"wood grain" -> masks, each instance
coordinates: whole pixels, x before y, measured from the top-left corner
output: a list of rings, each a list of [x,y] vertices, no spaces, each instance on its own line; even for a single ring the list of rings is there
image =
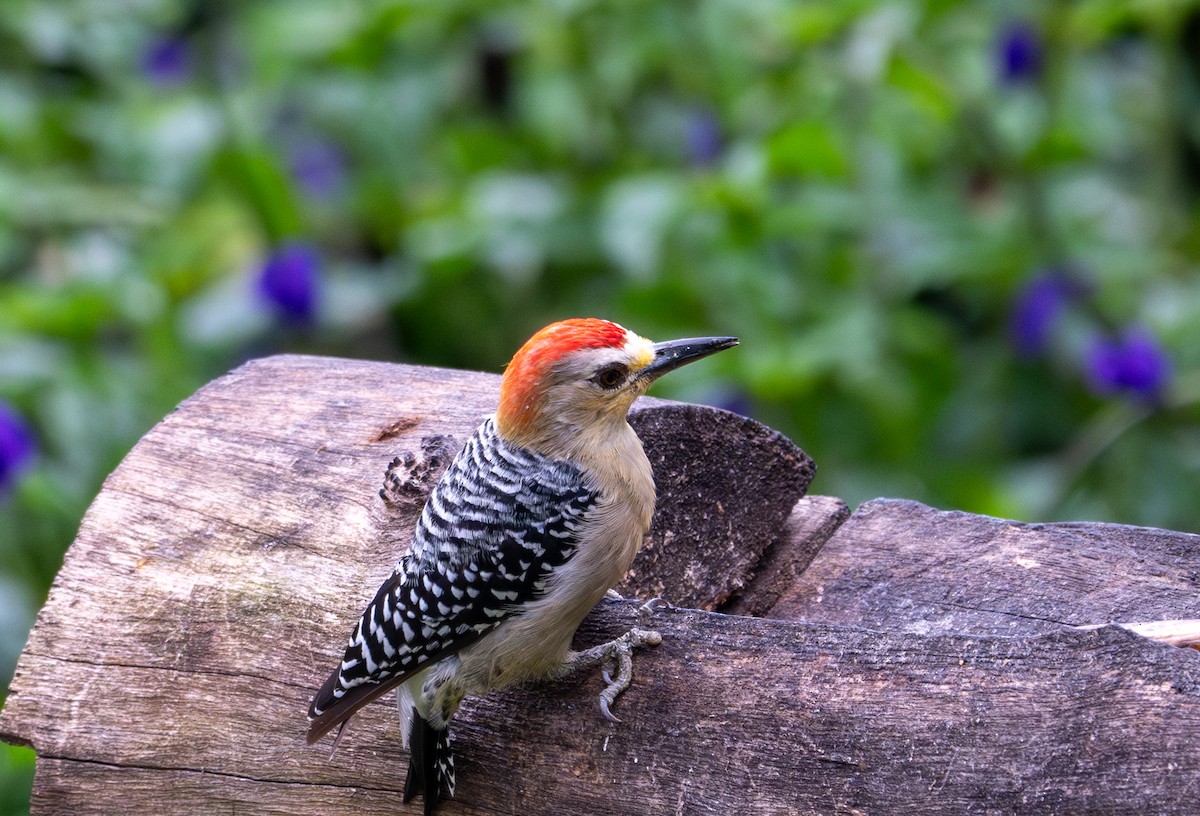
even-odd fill
[[[783,435],[753,420],[698,406],[674,405],[635,412],[629,420],[643,442],[654,472],[658,493],[655,521],[628,577],[617,588],[624,594],[646,598],[662,596],[674,604],[713,611],[747,586],[784,528],[792,510],[814,477],[816,467],[811,458]]]
[[[800,578],[787,590],[769,614],[779,617],[851,626],[928,633],[1019,635],[1054,631],[1067,626],[1193,618],[1200,607],[1200,536],[1161,530],[1095,523],[1026,524],[958,512],[939,511],[911,501],[877,500],[863,504],[829,540]]]
[[[619,726],[601,721],[594,704],[599,679],[586,676],[469,701],[455,727],[460,795],[441,811],[448,814],[892,812],[897,803],[926,814],[1083,812],[1181,814],[1195,812],[1191,791],[1200,775],[1195,733],[1200,726],[1200,663],[1193,652],[1158,644],[1114,627],[1026,638],[923,636],[674,610],[660,614],[664,645],[639,656],[635,686],[618,702]],[[335,759],[326,760],[327,745],[303,746],[301,723],[289,720],[306,691],[265,681],[193,674],[162,685],[161,673],[93,666],[78,676],[100,697],[121,700],[120,692],[157,682],[161,692],[71,717],[39,721],[38,813],[112,813],[121,802],[148,802],[169,813],[291,813],[397,813],[405,760],[392,707],[374,704],[351,727]],[[632,602],[606,602],[580,636],[590,644],[621,630],[636,620]],[[238,717],[196,714],[216,704],[243,710]],[[176,786],[188,796],[168,799],[160,786]]]
[[[850,515],[849,507],[840,499],[824,496],[804,496],[795,505],[775,540],[760,557],[749,580],[719,607],[719,611],[731,614],[754,616],[775,615],[773,611],[785,593],[789,592],[832,535]]]

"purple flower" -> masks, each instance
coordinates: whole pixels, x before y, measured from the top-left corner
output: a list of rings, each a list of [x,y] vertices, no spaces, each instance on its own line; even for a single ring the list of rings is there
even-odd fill
[[[719,123],[714,115],[708,111],[696,111],[691,114],[687,121],[685,137],[687,155],[692,164],[699,166],[709,166],[718,159],[723,148],[723,139]]]
[[[1016,299],[1010,319],[1010,335],[1018,353],[1025,358],[1034,357],[1044,352],[1055,323],[1066,307],[1087,294],[1088,290],[1087,284],[1076,276],[1061,269],[1052,268],[1040,272],[1031,278],[1022,289]]]
[[[997,40],[996,50],[997,72],[1001,83],[1010,85],[1034,81],[1041,75],[1043,56],[1042,42],[1038,32],[1029,22],[1019,21],[1008,24],[1001,32]]]
[[[1086,363],[1089,382],[1094,392],[1105,396],[1123,392],[1150,402],[1158,401],[1168,384],[1171,376],[1170,361],[1165,351],[1151,332],[1144,327],[1134,326],[1125,329],[1119,336],[1097,334],[1087,354]]]
[[[318,138],[311,138],[295,143],[289,150],[288,161],[292,175],[299,185],[313,198],[322,199],[328,198],[340,188],[344,180],[346,167],[345,154],[337,144],[332,141]]]
[[[0,490],[5,490],[11,485],[33,456],[36,446],[33,434],[21,415],[4,402],[0,402]]]
[[[192,70],[192,56],[190,44],[178,35],[162,34],[149,41],[142,54],[141,66],[143,74],[153,84],[161,88],[176,86],[185,82],[190,78]]]
[[[320,260],[316,249],[309,243],[292,241],[281,244],[266,259],[257,278],[258,292],[283,318],[296,323],[310,323],[315,314],[320,274]]]

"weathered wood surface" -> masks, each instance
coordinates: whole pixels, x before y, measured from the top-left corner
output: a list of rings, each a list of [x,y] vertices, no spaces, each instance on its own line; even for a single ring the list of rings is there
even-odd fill
[[[805,572],[785,592],[771,611],[772,616],[832,624],[933,634],[1017,635],[1050,632],[1070,626],[1196,618],[1200,612],[1200,536],[1170,531],[1095,523],[1026,524],[958,512],[939,511],[912,501],[880,500],[865,503],[832,535]]]
[[[674,406],[669,409],[637,411],[629,420],[643,441],[655,475],[658,497],[655,522],[629,576],[617,588],[624,594],[643,597],[664,597],[677,605],[715,611],[752,579],[766,553],[771,550],[798,499],[803,495],[815,473],[814,461],[783,435],[755,421],[697,406]]]
[[[804,496],[795,505],[775,540],[759,559],[746,585],[717,609],[728,614],[756,616],[778,615],[772,612],[784,595],[789,591],[832,535],[850,515],[849,507],[840,499],[823,496]]]
[[[920,506],[873,503],[847,521],[844,503],[823,496],[796,501],[811,477],[811,461],[784,439],[734,416],[650,401],[634,423],[663,431],[646,442],[664,496],[649,552],[676,551],[689,569],[662,558],[639,561],[630,594],[657,592],[720,609],[809,616],[806,622],[758,619],[683,609],[659,613],[664,645],[639,655],[634,685],[614,707],[623,724],[602,721],[594,704],[601,682],[592,675],[469,701],[456,723],[460,795],[443,806],[443,814],[844,813],[1192,813],[1200,771],[1200,655],[1111,627],[991,638],[999,626],[921,632],[916,600],[885,591],[883,553],[890,546],[901,563],[925,541],[941,545],[942,597],[958,602],[976,578],[948,567],[964,559],[988,582],[987,562],[1007,553],[1008,523],[974,517],[945,519]],[[145,437],[110,478],[87,515],[21,659],[0,724],[0,737],[32,743],[39,753],[33,812],[96,814],[134,809],[166,813],[370,814],[420,812],[399,802],[406,761],[391,701],[369,705],[355,718],[333,760],[326,743],[304,746],[304,711],[359,612],[406,543],[425,492],[495,399],[496,377],[390,365],[285,356],[249,364],[203,389]],[[1103,549],[1109,539],[1128,543],[1128,559],[1105,560],[1110,579],[1132,574],[1146,588],[1157,569],[1173,592],[1120,606],[1130,620],[1193,617],[1200,593],[1177,580],[1198,557],[1176,533],[1085,525],[1076,537]],[[607,602],[586,621],[578,640],[585,646],[629,627],[635,603]],[[1041,584],[1019,585],[1031,598],[1005,606],[964,603],[975,614],[1028,615]],[[850,588],[857,575],[863,592],[899,599],[873,619]],[[705,439],[742,450],[723,459],[695,453]],[[736,473],[772,473],[771,479],[732,483],[719,472],[733,464]],[[1103,623],[1090,615],[1116,607],[1097,602],[1065,623]],[[1062,577],[1062,594],[1103,589]],[[381,499],[382,471],[397,456],[394,478]],[[916,529],[907,543],[887,540],[907,523]],[[846,620],[813,622],[839,606]],[[1151,554],[1134,555],[1143,536]]]
[[[1114,628],[1027,638],[978,638],[887,633],[678,610],[661,613],[664,645],[639,657],[635,686],[618,703],[623,724],[607,724],[594,711],[598,679],[587,677],[471,700],[456,725],[460,795],[443,810],[449,814],[887,813],[901,805],[924,814],[1006,813],[1192,814],[1200,764],[1194,733],[1200,726],[1200,664],[1192,651],[1167,647]],[[50,718],[38,724],[42,746],[35,806],[40,813],[110,814],[133,802],[168,813],[414,813],[398,803],[405,762],[393,709],[387,705],[370,705],[348,733],[335,759],[326,761],[326,745],[304,748],[300,729],[280,726],[306,693],[294,685],[200,673],[181,673],[178,684],[149,698],[126,698],[154,678],[148,671],[86,666],[77,680],[109,700],[83,717]],[[584,639],[592,643],[634,621],[633,603],[610,602],[592,618]],[[128,730],[131,718],[141,738],[113,740]],[[245,710],[245,716],[227,716],[216,707]]]

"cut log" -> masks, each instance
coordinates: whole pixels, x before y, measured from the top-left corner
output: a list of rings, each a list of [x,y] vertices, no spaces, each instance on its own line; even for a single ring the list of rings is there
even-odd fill
[[[643,442],[653,469],[658,492],[656,519],[628,577],[617,589],[624,594],[645,598],[662,597],[674,604],[713,611],[746,586],[760,567],[760,562],[779,538],[785,522],[814,476],[815,466],[811,458],[781,434],[757,422],[725,412],[695,406],[677,405],[633,412],[629,420]]]
[[[1108,814],[1191,814],[1195,804],[1186,792],[1200,776],[1200,662],[1193,651],[1166,647],[1115,627],[1029,638],[921,636],[674,610],[659,614],[664,644],[639,655],[634,685],[616,704],[623,724],[605,723],[597,712],[598,677],[585,676],[470,700],[455,722],[459,796],[441,807],[444,814],[563,814],[893,812],[900,806],[923,814],[1100,812]],[[37,813],[101,814],[146,806],[165,813],[380,814],[420,812],[399,804],[406,760],[393,707],[374,703],[355,720],[332,761],[324,744],[306,748],[296,712],[306,699],[306,687],[253,677],[74,664],[37,657],[25,669],[67,687],[59,709],[18,715],[38,735],[39,761],[34,806]],[[608,602],[586,622],[581,642],[592,643],[626,628],[637,619],[633,602]]]
[[[1200,606],[1200,536],[1170,531],[1095,523],[1026,524],[958,512],[939,511],[912,501],[878,500],[862,504],[828,541],[806,571],[786,590],[770,613],[774,617],[823,623],[929,634],[1022,635],[1049,632],[1072,626],[1194,618]]]

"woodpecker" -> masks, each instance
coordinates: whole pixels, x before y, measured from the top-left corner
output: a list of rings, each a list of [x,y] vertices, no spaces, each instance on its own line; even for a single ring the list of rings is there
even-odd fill
[[[626,573],[650,525],[656,493],[649,462],[626,417],[631,404],[663,373],[739,343],[735,337],[708,337],[653,343],[615,323],[597,319],[569,319],[546,326],[520,348],[504,371],[497,412],[485,420],[456,456],[426,501],[410,544],[353,629],[341,661],[310,702],[308,744],[345,723],[362,706],[396,686],[403,744],[411,752],[403,801],[421,793],[429,816],[444,792],[453,796],[455,782],[448,724],[464,698],[522,682],[555,677],[584,666],[614,665],[619,669],[600,696],[601,712],[614,722],[608,706],[629,683],[632,648],[661,641],[659,634],[635,628],[616,640],[582,652],[570,651],[572,637],[584,617]]]

